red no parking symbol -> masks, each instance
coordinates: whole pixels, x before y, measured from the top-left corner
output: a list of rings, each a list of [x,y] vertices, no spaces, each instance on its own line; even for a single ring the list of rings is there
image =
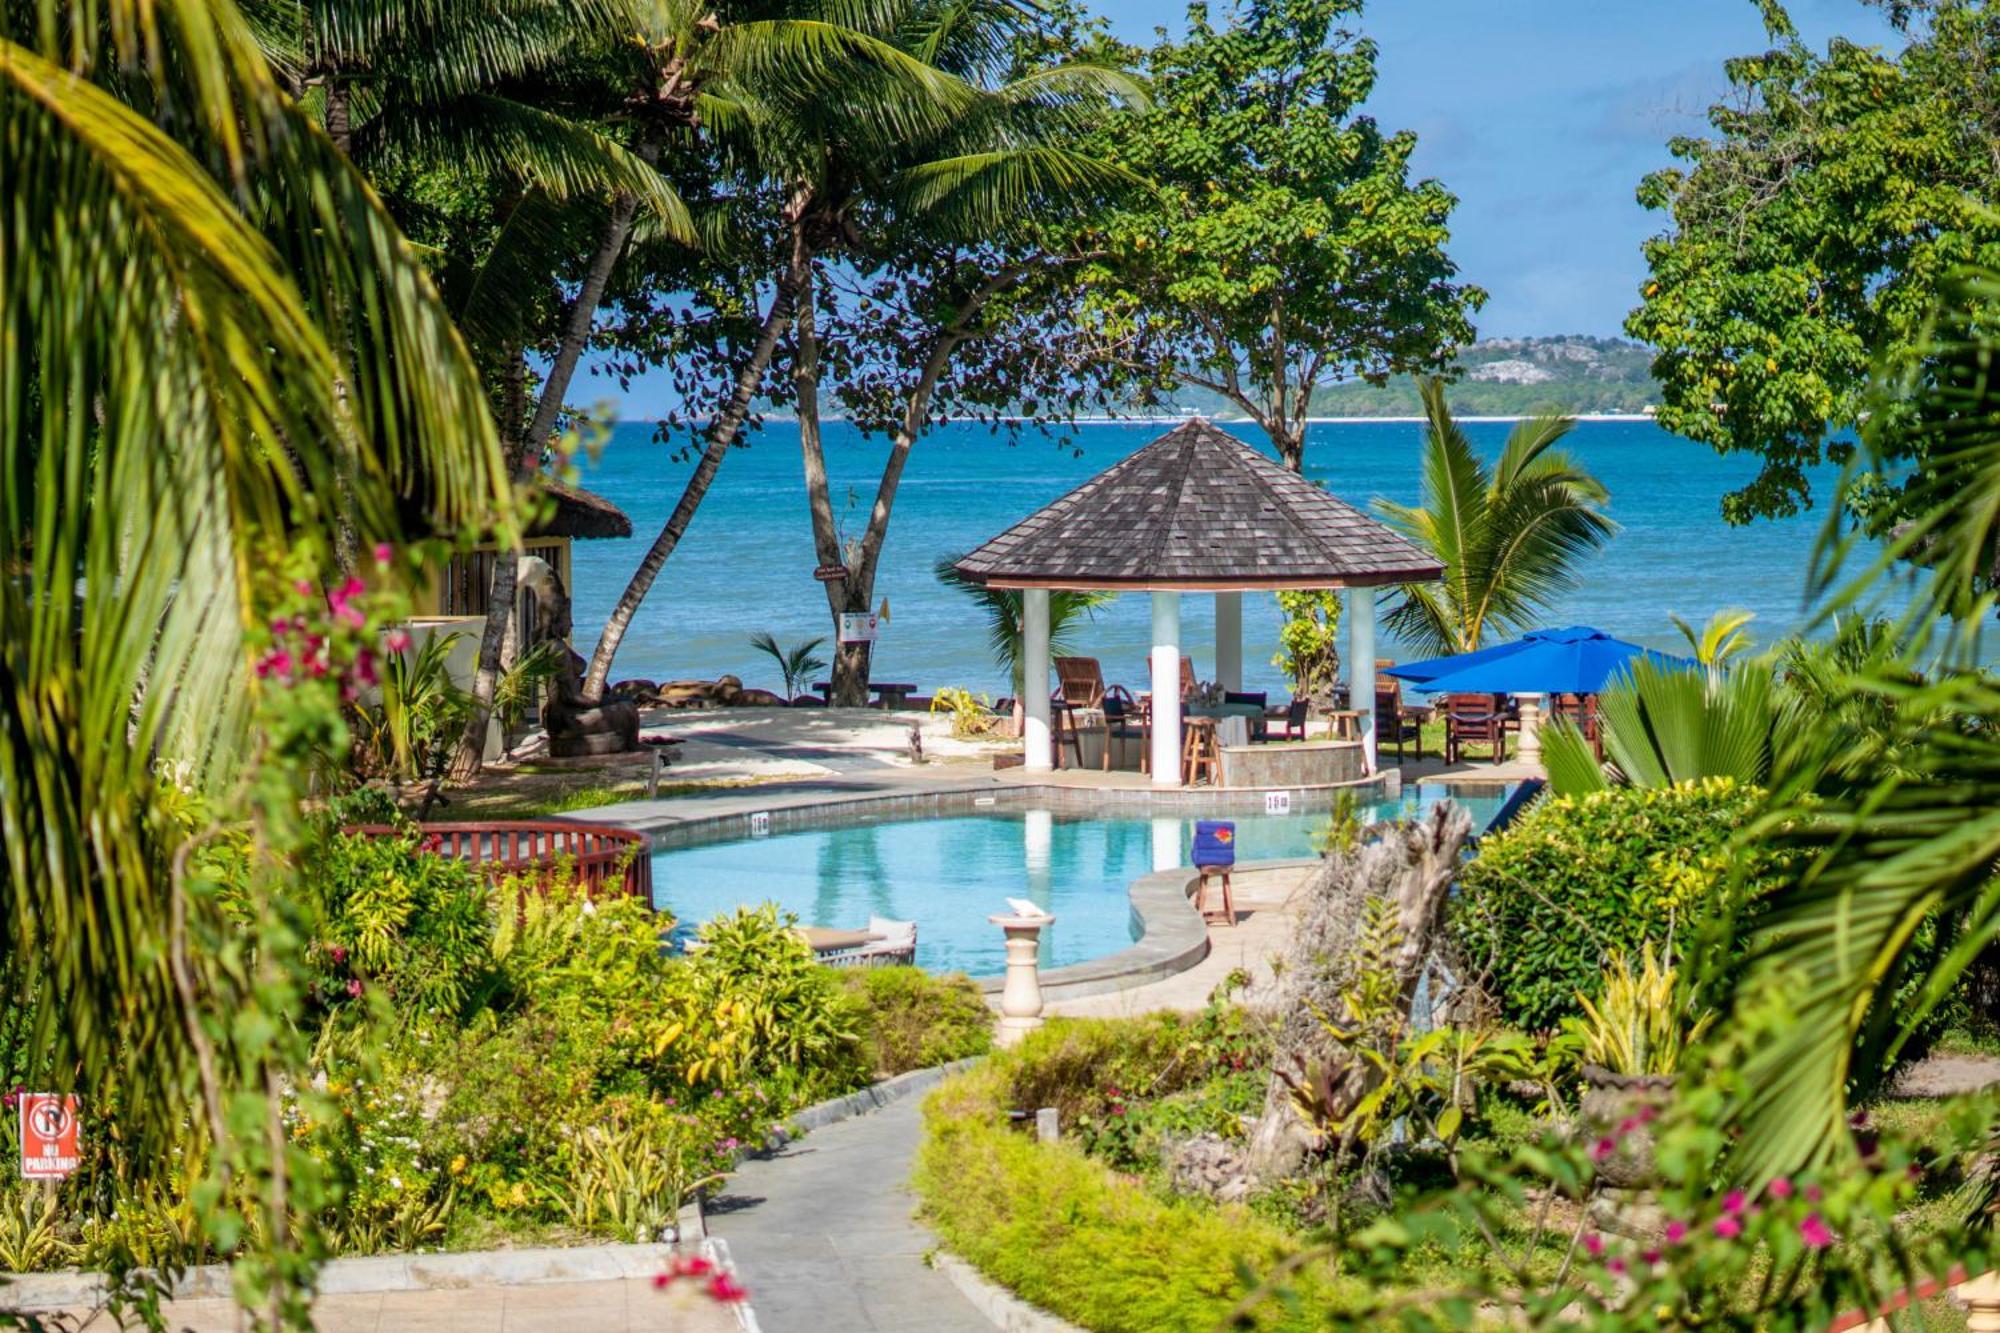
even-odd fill
[[[21,1172],[24,1179],[62,1179],[77,1169],[79,1132],[77,1101],[73,1095],[42,1093],[22,1093],[19,1100],[22,1151]]]

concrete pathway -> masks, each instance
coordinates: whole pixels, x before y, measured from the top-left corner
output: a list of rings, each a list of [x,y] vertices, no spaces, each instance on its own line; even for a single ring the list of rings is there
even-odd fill
[[[923,1258],[937,1241],[911,1217],[917,1203],[906,1185],[921,1137],[921,1095],[911,1095],[882,1110],[818,1129],[770,1158],[744,1162],[708,1209],[709,1231],[727,1241],[764,1333],[990,1333],[994,1326]]]

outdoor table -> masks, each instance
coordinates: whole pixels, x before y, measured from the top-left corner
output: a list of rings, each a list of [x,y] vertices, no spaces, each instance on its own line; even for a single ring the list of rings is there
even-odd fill
[[[918,686],[908,683],[871,682],[870,689],[878,698],[879,706],[885,710],[892,710],[902,706],[902,701],[915,693]]]
[[[1250,717],[1242,715],[1231,714],[1215,717],[1217,743],[1222,746],[1247,746],[1250,742]]]
[[[1188,703],[1183,710],[1186,718],[1209,718],[1217,720],[1217,743],[1227,745],[1249,745],[1249,728],[1252,720],[1261,721],[1264,717],[1264,707],[1248,703],[1220,703],[1216,704]]]

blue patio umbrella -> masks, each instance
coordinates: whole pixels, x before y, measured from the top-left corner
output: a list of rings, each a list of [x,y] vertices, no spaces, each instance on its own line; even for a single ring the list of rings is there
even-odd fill
[[[1641,657],[1667,669],[1691,667],[1691,662],[1612,638],[1596,628],[1580,627],[1532,631],[1520,640],[1476,651],[1388,668],[1386,674],[1408,681],[1424,693],[1557,694],[1595,694],[1601,692],[1610,679]]]

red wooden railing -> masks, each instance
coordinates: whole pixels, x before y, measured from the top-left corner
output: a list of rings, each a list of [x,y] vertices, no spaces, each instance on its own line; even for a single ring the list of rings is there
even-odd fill
[[[650,836],[634,830],[577,821],[545,820],[537,821],[476,821],[426,823],[414,826],[420,846],[435,853],[465,860],[492,878],[534,874],[545,884],[560,866],[568,868],[591,898],[617,893],[635,896],[650,904],[652,896]],[[373,837],[408,837],[412,829],[388,825],[363,825],[346,828],[347,833]]]

